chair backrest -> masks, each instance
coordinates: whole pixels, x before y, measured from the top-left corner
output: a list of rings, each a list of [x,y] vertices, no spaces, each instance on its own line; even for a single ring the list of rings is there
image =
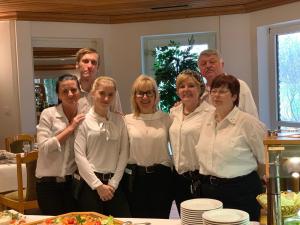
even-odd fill
[[[18,188],[16,192],[0,193],[0,204],[18,211],[21,213],[28,209],[39,209],[36,192],[36,181],[35,174],[36,164],[38,156],[38,151],[32,151],[27,153],[20,153],[16,155],[16,164],[17,178]],[[23,172],[22,167],[26,166],[27,180],[27,187],[25,192],[23,185]]]
[[[28,141],[32,146],[35,140],[35,139],[33,135],[25,134],[20,134],[18,135],[10,136],[5,138],[5,142],[6,148],[7,151],[15,153],[19,153],[23,152],[23,143],[24,141]]]
[[[16,157],[17,169],[18,191],[18,198],[19,204],[23,204],[23,210],[25,209],[38,208],[36,190],[36,179],[35,174],[36,166],[38,155],[38,151],[32,151],[26,154],[17,154]],[[27,182],[26,195],[24,199],[23,192],[23,181],[22,164],[26,165]]]

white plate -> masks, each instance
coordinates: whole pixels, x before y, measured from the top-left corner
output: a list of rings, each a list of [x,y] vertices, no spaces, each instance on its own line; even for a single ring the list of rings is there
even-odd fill
[[[246,212],[241,210],[233,209],[218,209],[209,211],[203,213],[202,218],[207,221],[221,223],[239,223],[237,222],[244,223],[245,221],[249,221],[249,214]]]
[[[202,198],[195,198],[197,199],[193,199],[187,200],[181,203],[181,208],[191,210],[200,210],[205,211],[219,208],[223,206],[223,203],[220,201],[214,199]]]

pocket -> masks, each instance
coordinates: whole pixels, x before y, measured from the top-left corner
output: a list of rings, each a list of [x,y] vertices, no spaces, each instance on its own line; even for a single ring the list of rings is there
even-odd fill
[[[126,167],[124,172],[125,182],[126,190],[127,188],[128,192],[133,192],[134,187],[134,183],[136,175],[136,165],[134,164],[128,164],[127,167]]]

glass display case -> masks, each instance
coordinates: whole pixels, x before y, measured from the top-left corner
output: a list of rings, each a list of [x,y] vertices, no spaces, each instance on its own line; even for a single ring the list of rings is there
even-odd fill
[[[281,225],[286,217],[292,216],[296,214],[298,210],[292,204],[294,203],[288,202],[290,207],[281,207],[284,205],[283,202],[288,200],[282,198],[282,192],[296,192],[288,194],[294,194],[299,192],[299,184],[300,162],[300,134],[282,133],[277,134],[272,134],[265,138],[264,140],[266,156],[266,174],[268,182],[267,183],[267,199],[268,203],[267,218],[267,225]]]

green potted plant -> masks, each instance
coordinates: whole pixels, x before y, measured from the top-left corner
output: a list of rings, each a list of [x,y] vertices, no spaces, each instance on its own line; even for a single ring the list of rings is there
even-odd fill
[[[160,107],[162,111],[169,112],[170,109],[178,99],[176,92],[176,78],[180,72],[186,69],[198,70],[197,64],[197,60],[198,54],[191,52],[194,42],[193,36],[192,38],[188,40],[189,46],[186,48],[181,47],[177,42],[171,40],[168,46],[158,47],[153,51],[153,56],[155,57],[154,64],[154,74],[156,82],[157,82],[160,94]]]

